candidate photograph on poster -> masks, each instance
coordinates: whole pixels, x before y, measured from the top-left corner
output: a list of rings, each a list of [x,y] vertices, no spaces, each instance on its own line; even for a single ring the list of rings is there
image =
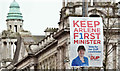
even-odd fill
[[[89,66],[89,62],[87,57],[84,56],[86,50],[84,46],[82,45],[80,45],[80,47],[79,45],[77,49],[78,55],[75,59],[72,60],[72,66]]]
[[[70,54],[70,65],[73,66],[89,67],[101,67],[103,66],[102,62],[103,64],[103,27],[102,18],[98,17],[100,18],[92,17],[93,18],[89,17],[71,17],[69,18],[70,26],[70,51],[69,56]]]

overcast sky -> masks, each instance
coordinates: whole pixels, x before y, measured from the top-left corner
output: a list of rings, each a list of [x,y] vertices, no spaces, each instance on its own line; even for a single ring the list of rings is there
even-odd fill
[[[48,27],[58,27],[58,24],[60,16],[60,11],[62,7],[62,0],[16,0],[20,6],[20,10],[23,15],[24,22],[22,23],[24,24],[23,27],[24,29],[29,31],[34,35],[44,35],[44,30]],[[6,18],[8,11],[9,13],[9,8],[10,4],[14,1],[12,0],[0,0],[0,32],[2,32],[2,31],[7,29],[6,22]],[[116,0],[118,1],[120,0]]]

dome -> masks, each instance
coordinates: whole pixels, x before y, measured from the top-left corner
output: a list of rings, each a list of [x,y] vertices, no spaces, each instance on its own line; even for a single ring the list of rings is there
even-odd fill
[[[10,19],[14,20],[13,19],[17,20],[19,20],[17,19],[22,20],[22,16],[23,17],[21,12],[20,11],[20,7],[18,3],[14,0],[10,5],[9,9],[10,7],[9,12],[7,18],[7,20],[12,20]]]
[[[10,7],[11,8],[15,7],[20,8],[18,3],[14,0],[11,4]]]

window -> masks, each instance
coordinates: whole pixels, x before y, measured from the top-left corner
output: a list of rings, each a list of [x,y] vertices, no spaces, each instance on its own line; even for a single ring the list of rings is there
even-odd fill
[[[9,24],[11,30],[12,27],[11,24],[10,26]]]
[[[20,28],[22,28],[22,25],[20,25]]]
[[[17,45],[17,42],[13,43],[16,45]]]
[[[17,25],[15,25],[14,28],[14,32],[17,32]]]
[[[5,45],[7,45],[7,42],[5,41],[2,43]]]

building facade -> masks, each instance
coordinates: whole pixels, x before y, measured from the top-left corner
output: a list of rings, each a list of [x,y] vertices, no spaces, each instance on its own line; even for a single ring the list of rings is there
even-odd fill
[[[5,65],[2,67],[1,65],[1,68],[8,69],[16,70],[17,69],[21,69],[27,71],[28,71],[31,69],[35,70],[38,69],[74,69],[74,67],[70,67],[69,53],[70,43],[70,30],[69,17],[73,16],[76,17],[82,17],[84,12],[83,9],[83,2],[81,2],[78,0],[74,1],[76,0],[65,2],[67,1],[63,0],[63,7],[60,12],[60,20],[58,23],[59,28],[47,28],[45,31],[46,36],[33,36],[29,34],[30,35],[24,35],[20,34],[21,29],[22,31],[22,26],[23,22],[21,14],[18,10],[17,13],[17,14],[13,14],[13,9],[11,8],[19,8],[18,5],[16,6],[17,3],[13,4],[15,3],[11,4],[15,6],[10,6],[10,13],[8,13],[8,19],[6,20],[7,22],[8,30],[14,31],[15,32],[19,32],[19,36],[20,35],[17,39],[12,39],[12,41],[16,42],[16,48],[12,52],[14,51],[13,56],[15,57],[11,57],[11,59],[10,63],[6,65],[2,64]],[[120,62],[119,64],[120,58],[120,54],[119,56],[120,50],[120,42],[119,38],[120,26],[120,22],[119,18],[120,18],[119,10],[120,8],[119,7],[120,3],[110,2],[111,1],[105,2],[91,2],[91,1],[86,4],[88,4],[87,15],[89,17],[101,17],[103,18],[104,28],[104,59],[103,64],[104,66],[100,68],[87,68],[90,69],[102,69],[106,66],[107,69],[120,69]],[[6,44],[1,37],[1,46],[2,44],[1,48],[6,46],[2,45],[3,43]],[[11,13],[12,14],[16,16],[17,15],[17,19],[16,17],[11,17]],[[9,39],[7,38],[3,39],[6,41]],[[10,57],[5,54],[3,54],[7,57]],[[16,22],[18,23],[16,27]],[[7,49],[7,48],[3,50],[8,50]],[[10,45],[5,45],[8,46]],[[6,53],[5,51],[3,52]],[[14,26],[14,30],[13,28]],[[34,41],[33,39],[34,37]]]

